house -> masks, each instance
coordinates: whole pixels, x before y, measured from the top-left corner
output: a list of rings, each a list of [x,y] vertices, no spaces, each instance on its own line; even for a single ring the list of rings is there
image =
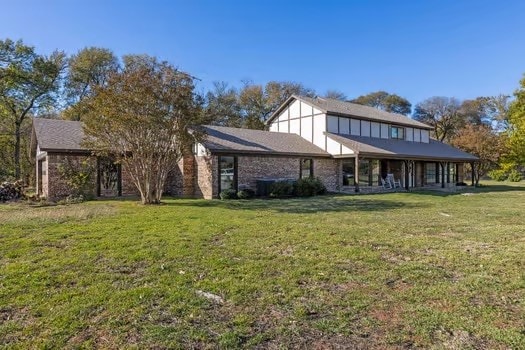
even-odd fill
[[[401,181],[404,188],[435,186],[447,187],[463,181],[463,164],[476,161],[477,157],[431,138],[430,133],[432,127],[402,115],[387,112],[374,108],[332,99],[303,97],[293,95],[268,119],[269,131],[297,134],[330,154],[333,159],[339,160],[343,186],[354,186],[357,192],[361,187],[380,186],[382,180],[390,174]]]
[[[399,180],[405,188],[432,186],[452,186],[463,180],[463,163],[477,161],[476,157],[430,138],[431,127],[402,115],[384,112],[374,108],[330,99],[312,98],[293,95],[268,120],[269,131],[252,130],[217,126],[205,126],[206,139],[194,145],[192,154],[186,154],[171,172],[164,191],[170,195],[206,198],[216,198],[223,189],[257,188],[258,181],[272,179],[294,179],[311,176],[319,177],[329,191],[375,189],[388,174]],[[114,196],[135,194],[136,190],[126,170],[107,159],[93,157],[90,151],[82,146],[83,132],[81,122],[34,118],[33,123],[32,148],[36,161],[37,190],[40,195],[53,199],[69,195],[70,190],[60,171],[61,164],[74,164],[90,163],[96,171],[92,186],[93,194],[100,196]]]

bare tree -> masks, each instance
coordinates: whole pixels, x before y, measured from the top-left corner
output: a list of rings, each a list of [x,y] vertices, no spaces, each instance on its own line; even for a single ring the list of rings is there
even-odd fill
[[[441,97],[432,97],[416,105],[413,117],[414,119],[428,124],[434,127],[434,135],[437,140],[442,141],[449,141],[454,135],[464,124],[464,119],[460,111],[460,101],[455,98]]]

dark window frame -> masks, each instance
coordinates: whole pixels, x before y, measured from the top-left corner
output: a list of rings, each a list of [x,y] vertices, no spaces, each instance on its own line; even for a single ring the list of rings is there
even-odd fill
[[[233,173],[233,190],[238,191],[238,157],[234,155],[219,155],[218,158],[218,162],[217,166],[218,172],[218,193],[221,193],[223,189],[221,187],[221,170],[222,172],[221,165],[221,158],[224,157],[233,157],[234,170]]]
[[[299,177],[300,179],[303,178],[314,177],[314,173],[313,158],[301,158],[300,161],[299,173]],[[309,174],[309,176],[303,177],[303,170],[308,170]],[[310,169],[306,169],[304,166],[305,161],[309,161],[310,163],[308,167]]]
[[[406,131],[404,127],[395,126],[391,126],[390,129],[390,138],[393,139],[401,140],[405,140]],[[396,136],[394,136],[394,130],[396,130]],[[400,135],[400,130],[402,134],[402,136],[398,136]]]

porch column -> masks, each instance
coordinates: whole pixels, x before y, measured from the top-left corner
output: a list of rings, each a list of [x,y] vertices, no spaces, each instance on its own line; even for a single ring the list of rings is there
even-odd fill
[[[405,177],[405,190],[408,191],[409,189],[409,177],[410,175],[409,162],[408,160],[404,160],[403,163],[404,163]]]
[[[356,153],[355,159],[354,174],[355,188],[355,192],[359,192],[359,163],[358,154]]]
[[[471,164],[471,178],[472,186],[475,186],[475,178],[474,180],[475,174],[475,168],[474,170],[475,163],[473,162],[469,163]]]
[[[441,188],[445,188],[445,170],[446,162],[440,162],[441,174]]]

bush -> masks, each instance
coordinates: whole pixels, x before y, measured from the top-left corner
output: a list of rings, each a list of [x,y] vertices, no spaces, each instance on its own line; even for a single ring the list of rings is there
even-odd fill
[[[95,165],[88,160],[82,160],[66,158],[64,162],[58,166],[58,172],[61,178],[64,180],[71,190],[71,197],[76,198],[89,199],[93,199],[93,190],[96,171]]]
[[[247,188],[249,189],[245,189],[238,191],[237,196],[240,199],[250,199],[254,197],[255,197],[255,191],[251,189]]]
[[[497,181],[504,181],[507,179],[508,175],[508,174],[505,170],[501,169],[496,169],[498,170],[493,170],[488,173],[489,177],[494,180]]]
[[[280,198],[285,197],[290,197],[294,195],[294,181],[278,181],[270,185],[270,197]]]
[[[323,184],[320,179],[311,177],[303,178],[298,180],[295,184],[295,193],[297,196],[304,197],[319,195],[326,193],[326,188]]]
[[[233,189],[226,189],[222,191],[221,191],[219,195],[219,197],[223,200],[237,199],[237,192]]]
[[[522,180],[522,176],[520,172],[516,170],[511,170],[507,177],[508,181],[515,182],[519,182]]]

